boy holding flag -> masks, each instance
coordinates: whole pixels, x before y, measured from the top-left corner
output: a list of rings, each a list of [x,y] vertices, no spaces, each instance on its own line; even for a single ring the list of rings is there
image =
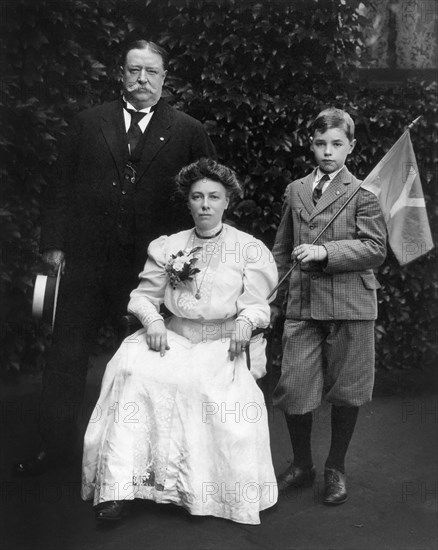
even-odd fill
[[[315,477],[311,448],[312,411],[320,405],[324,390],[327,401],[331,403],[331,446],[325,465],[325,488],[324,505],[339,505],[347,500],[347,492],[344,459],[355,427],[360,405],[371,399],[374,381],[374,323],[377,316],[376,289],[380,286],[372,271],[384,262],[386,255],[386,228],[379,201],[373,193],[360,187],[360,182],[346,169],[345,160],[355,147],[353,119],[343,110],[330,108],[320,112],[311,125],[312,141],[311,148],[318,166],[312,173],[291,183],[286,190],[284,208],[273,251],[281,280],[295,261],[296,267],[280,287],[272,308],[272,321],[278,317],[283,306],[287,303],[283,339],[283,355],[281,376],[274,393],[274,404],[284,411],[294,454],[293,464],[277,479],[280,492],[290,487],[301,487],[312,484]],[[324,228],[326,228],[316,244],[311,244]],[[340,214],[332,221],[333,216],[340,210]]]

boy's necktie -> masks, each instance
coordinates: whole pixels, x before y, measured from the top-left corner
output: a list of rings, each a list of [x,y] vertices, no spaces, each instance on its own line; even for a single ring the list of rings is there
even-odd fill
[[[314,204],[316,205],[316,204],[321,197],[324,184],[330,179],[328,175],[324,174],[314,189],[313,192],[312,196]]]

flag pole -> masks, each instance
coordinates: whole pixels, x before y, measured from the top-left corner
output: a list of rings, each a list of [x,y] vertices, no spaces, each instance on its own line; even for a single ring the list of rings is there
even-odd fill
[[[346,201],[327,223],[311,243],[313,246],[319,238],[323,235],[328,228],[337,218],[356,195],[362,187],[367,178],[365,178]],[[298,265],[298,263],[295,259],[291,267],[274,288],[267,297],[268,301],[272,296],[278,289],[281,285],[291,274],[296,268]],[[413,121],[407,126],[405,132],[411,130],[416,123],[422,118],[422,114]]]
[[[421,118],[422,118],[422,115],[419,116],[412,122],[407,126],[407,129],[408,131],[412,129],[414,125],[416,125]]]

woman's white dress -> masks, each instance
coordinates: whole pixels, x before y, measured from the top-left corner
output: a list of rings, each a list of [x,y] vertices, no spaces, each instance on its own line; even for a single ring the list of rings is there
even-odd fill
[[[248,369],[244,353],[231,362],[227,353],[236,315],[243,315],[259,328],[269,324],[269,307],[265,298],[277,283],[277,270],[272,256],[262,242],[225,224],[220,236],[211,240],[198,239],[193,230],[161,237],[150,244],[147,261],[138,288],[131,293],[129,308],[145,326],[156,318],[158,309],[163,302],[173,315],[167,321],[169,349],[163,357],[147,347],[144,328],[127,338],[107,366],[103,379],[100,396],[87,428],[84,444],[82,498],[93,499],[95,505],[105,501],[141,498],[183,506],[193,515],[211,515],[249,524],[260,524],[259,511],[276,504],[277,486],[271,459],[267,414],[263,395],[254,379],[265,374],[265,340],[258,336],[251,341],[251,373]],[[200,272],[193,281],[187,281],[172,289],[165,267],[172,253],[202,247],[197,253]],[[199,289],[200,299],[194,297]]]

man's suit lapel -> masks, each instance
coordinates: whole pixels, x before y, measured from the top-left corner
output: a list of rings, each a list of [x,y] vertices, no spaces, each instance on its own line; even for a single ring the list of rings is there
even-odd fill
[[[122,103],[119,101],[113,101],[108,107],[107,111],[102,114],[101,123],[101,128],[108,146],[114,159],[121,179],[123,176],[124,166],[128,159],[128,146],[126,136],[126,131],[123,113]]]
[[[327,208],[334,202],[341,198],[347,191],[347,186],[351,183],[353,178],[345,166],[335,177],[328,187],[324,192],[310,214],[309,220],[313,219],[317,215]],[[312,204],[313,206],[313,199]]]
[[[171,137],[171,127],[173,123],[172,109],[162,100],[160,100],[157,106],[157,108],[146,130],[147,133],[142,143],[143,148],[142,153],[137,170],[137,181],[139,180],[153,159],[164,145],[168,142]]]
[[[160,100],[155,113],[146,129],[147,133],[143,142],[142,154],[137,167],[137,181],[138,181],[160,149],[168,142],[171,137],[171,127],[173,123],[172,109],[162,100]],[[124,166],[129,159],[127,139],[122,105],[120,101],[114,101],[102,115],[101,120],[101,128],[108,146],[114,159],[121,178],[123,177]]]

